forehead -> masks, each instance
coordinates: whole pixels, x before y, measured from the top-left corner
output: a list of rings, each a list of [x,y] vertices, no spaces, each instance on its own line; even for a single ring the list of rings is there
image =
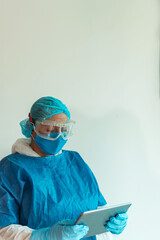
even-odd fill
[[[54,121],[58,123],[66,122],[68,119],[67,115],[64,113],[61,113],[54,115],[50,118],[48,118],[45,120]]]

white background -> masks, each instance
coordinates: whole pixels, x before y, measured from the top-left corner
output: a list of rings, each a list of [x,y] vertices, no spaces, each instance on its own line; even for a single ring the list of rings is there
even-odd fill
[[[72,119],[76,120],[74,135],[65,148],[78,151],[89,165],[95,174],[100,187],[109,205],[131,201],[133,204],[129,212],[129,219],[128,226],[122,235],[117,239],[136,240],[142,240],[159,239],[160,220],[160,113],[159,82],[159,22],[158,15],[159,9],[158,0],[42,0],[1,0],[0,4],[1,44],[0,98],[1,126],[0,154],[1,158],[10,153],[11,146],[17,138],[22,137],[19,125],[20,121],[26,118],[34,101],[43,96],[53,96],[62,100],[68,107],[72,115]]]

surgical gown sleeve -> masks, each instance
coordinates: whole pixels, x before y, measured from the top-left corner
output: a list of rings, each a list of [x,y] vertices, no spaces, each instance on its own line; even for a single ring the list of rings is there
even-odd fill
[[[107,203],[104,197],[100,191],[99,186],[98,189],[99,193],[98,206],[103,206],[107,204]]]
[[[107,203],[104,197],[101,192],[97,181],[95,176],[93,172],[86,162],[82,159],[79,153],[77,153],[83,162],[84,166],[85,165],[87,169],[86,173],[87,172],[91,174],[93,179],[95,182],[97,186],[98,196],[98,206],[103,206],[107,204]]]
[[[19,222],[20,200],[22,195],[24,182],[21,176],[21,174],[16,166],[13,169],[12,164],[13,163],[4,160],[0,165],[0,227],[4,227],[9,225],[12,224],[19,224]],[[14,178],[15,174],[18,175],[18,178]]]

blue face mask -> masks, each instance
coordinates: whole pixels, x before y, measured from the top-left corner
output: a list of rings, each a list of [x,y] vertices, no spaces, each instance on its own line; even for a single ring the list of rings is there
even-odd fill
[[[63,147],[66,144],[67,140],[64,140],[61,135],[55,140],[51,140],[43,138],[36,134],[36,136],[34,140],[34,141],[40,148],[43,152],[49,155],[55,155],[60,152],[60,151]],[[57,132],[56,134],[55,132],[55,138],[56,136]],[[53,132],[52,134],[54,134]]]

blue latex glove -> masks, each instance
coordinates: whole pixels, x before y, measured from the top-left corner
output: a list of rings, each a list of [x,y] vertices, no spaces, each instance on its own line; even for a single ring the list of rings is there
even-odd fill
[[[89,227],[84,225],[73,225],[73,222],[68,220],[66,221],[59,222],[52,227],[48,228],[44,228],[36,230],[33,231],[31,235],[30,240],[78,240],[80,239],[88,233]]]
[[[115,217],[111,217],[109,221],[107,222],[105,226],[106,230],[107,230],[114,234],[118,234],[117,235],[122,233],[126,226],[127,225],[128,215],[127,213],[120,213],[122,214],[117,214],[117,216]]]

